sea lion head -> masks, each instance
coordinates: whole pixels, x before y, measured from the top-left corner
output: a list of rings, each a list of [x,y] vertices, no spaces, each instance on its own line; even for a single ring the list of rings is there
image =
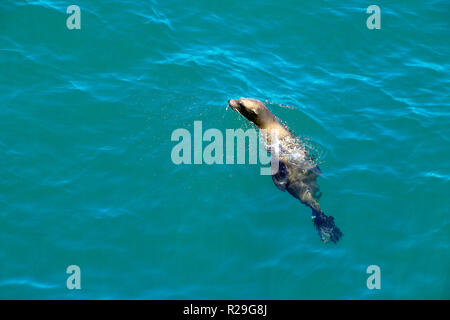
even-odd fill
[[[255,99],[247,98],[241,98],[239,99],[232,99],[228,101],[228,105],[235,111],[239,113],[255,124],[259,128],[263,129],[267,128],[277,122],[275,117],[266,106],[264,103],[259,100]]]

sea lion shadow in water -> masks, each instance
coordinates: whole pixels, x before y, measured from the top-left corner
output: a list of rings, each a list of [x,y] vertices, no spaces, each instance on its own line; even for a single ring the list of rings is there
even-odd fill
[[[298,139],[284,126],[279,121],[261,101],[255,99],[243,98],[229,100],[228,105],[235,111],[242,115],[254,124],[260,129],[266,130],[268,134],[262,136],[266,141],[266,146],[271,144],[267,140],[271,133],[275,130],[279,140],[280,146],[283,151],[276,157],[272,156],[272,165],[277,162],[277,168],[273,170],[272,178],[275,185],[282,191],[287,191],[293,196],[312,209],[312,220],[323,242],[327,242],[330,240],[335,243],[340,239],[343,235],[339,228],[335,225],[333,217],[325,215],[321,209],[318,201],[321,195],[321,193],[316,181],[320,171],[319,167],[314,163],[307,160],[297,161],[290,156],[290,153],[295,153],[306,154],[306,151],[301,148],[305,147],[298,144]]]

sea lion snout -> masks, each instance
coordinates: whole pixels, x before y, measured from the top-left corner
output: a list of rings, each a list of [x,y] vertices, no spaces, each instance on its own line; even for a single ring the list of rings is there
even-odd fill
[[[228,105],[234,110],[235,110],[239,107],[239,103],[237,99],[231,99],[228,101]]]

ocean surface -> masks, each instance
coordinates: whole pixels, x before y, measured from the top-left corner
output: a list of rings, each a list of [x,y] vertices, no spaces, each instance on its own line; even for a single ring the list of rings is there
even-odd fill
[[[448,0],[374,1],[233,1],[105,0],[68,2],[60,0],[1,0],[0,13],[0,299],[450,299],[450,147],[450,4]],[[270,176],[260,175],[260,164],[175,165],[170,154],[176,143],[170,139],[175,129],[184,128],[193,134],[194,121],[202,121],[203,129],[251,129],[247,120],[226,107],[229,99],[243,97],[260,98],[295,134],[310,142],[320,155],[321,206],[326,214],[332,215],[345,236],[336,244],[323,244],[311,222],[311,210],[275,187]],[[68,290],[66,268],[76,264],[81,270],[81,290]],[[368,29],[366,8],[373,3],[381,8],[381,29]],[[81,30],[67,28],[67,6],[77,4],[81,11]],[[380,266],[381,289],[369,290],[367,267]]]

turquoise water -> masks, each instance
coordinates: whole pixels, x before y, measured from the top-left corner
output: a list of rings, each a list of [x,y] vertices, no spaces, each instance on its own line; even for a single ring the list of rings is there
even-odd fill
[[[450,219],[449,215],[450,175],[450,39],[449,34],[450,6],[448,1],[379,1],[365,4],[359,1],[105,1],[75,1],[81,7],[81,31],[66,28],[68,2],[47,0],[25,1],[1,0],[0,11],[0,298],[41,299],[168,299],[361,299],[450,298]],[[275,187],[270,177],[259,175],[260,165],[175,165],[171,160],[171,133],[179,127],[192,131],[194,121],[202,121],[204,129],[250,128],[244,119],[225,107],[228,100],[242,96],[268,100],[268,107],[298,135],[308,139],[321,154],[321,206],[327,214],[334,216],[345,237],[337,244],[323,244],[312,226],[309,209]],[[81,269],[81,290],[66,289],[66,267],[77,264]],[[381,9],[381,30],[369,30],[366,26],[368,4],[378,4]],[[381,267],[381,290],[369,290],[366,285],[368,265]]]

